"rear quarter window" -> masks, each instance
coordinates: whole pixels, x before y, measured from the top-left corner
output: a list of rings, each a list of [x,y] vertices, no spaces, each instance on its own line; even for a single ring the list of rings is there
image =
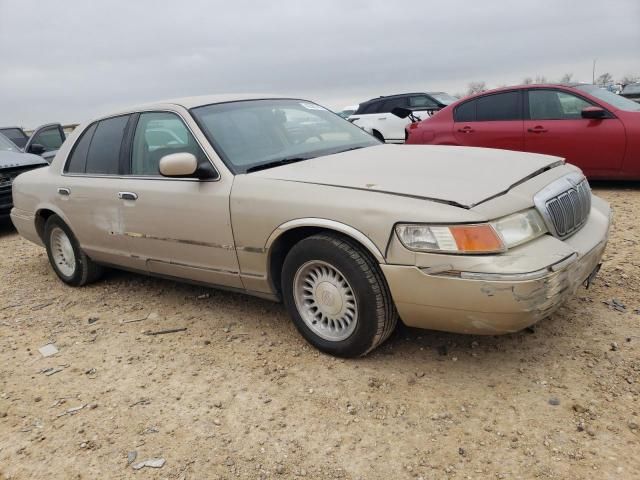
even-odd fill
[[[456,107],[454,111],[454,122],[472,122],[476,120],[476,100],[472,100],[463,103]]]
[[[82,134],[76,143],[70,155],[65,168],[65,173],[85,173],[86,168],[87,156],[90,144],[97,125],[96,122],[87,128]]]

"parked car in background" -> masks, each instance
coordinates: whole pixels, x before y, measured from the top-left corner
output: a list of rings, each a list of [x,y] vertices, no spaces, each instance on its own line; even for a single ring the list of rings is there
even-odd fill
[[[4,135],[0,133],[0,220],[6,219],[9,215],[13,205],[12,196],[12,185],[15,178],[20,174],[29,170],[48,165],[41,157],[34,155],[25,153]]]
[[[20,127],[6,127],[0,128],[0,134],[2,134],[10,140],[24,152],[42,156],[49,164],[66,138],[66,135],[62,126],[56,123],[52,123],[43,125],[35,129],[30,136]]]
[[[20,127],[0,127],[0,133],[10,140],[14,144],[21,149],[24,148],[30,136]]]
[[[443,109],[434,117],[412,125],[407,129],[408,143],[413,144],[453,145],[497,148],[547,154],[562,157],[581,168],[590,179],[640,179],[640,104],[593,85],[585,84],[563,85],[550,85],[546,84],[507,87],[486,92],[461,100]]]
[[[353,123],[382,141],[389,143],[405,143],[405,127],[411,122],[407,119],[402,119],[392,114],[392,110],[398,107],[410,109],[419,119],[426,119],[434,112],[456,101],[457,99],[443,92],[432,92],[424,93],[410,93],[378,97],[360,104],[358,110],[348,118]]]
[[[640,83],[632,83],[634,84],[629,84],[624,87],[621,93],[621,96],[640,103]]]
[[[513,333],[549,315],[597,271],[609,233],[610,207],[592,193],[581,171],[555,157],[486,149],[383,145],[365,132],[311,101],[287,98],[267,98],[238,95],[188,98],[117,112],[79,127],[61,149],[50,167],[18,176],[14,184],[13,222],[22,236],[45,247],[53,270],[62,281],[76,287],[97,279],[104,265],[236,290],[283,302],[299,331],[312,344],[325,352],[348,357],[366,354],[390,336],[399,317],[410,326],[473,334]],[[148,133],[163,128],[173,132],[164,145],[149,146]]]
[[[352,106],[347,106],[343,108],[340,112],[337,112],[338,115],[346,119],[356,112],[359,106],[360,105],[350,105]]]

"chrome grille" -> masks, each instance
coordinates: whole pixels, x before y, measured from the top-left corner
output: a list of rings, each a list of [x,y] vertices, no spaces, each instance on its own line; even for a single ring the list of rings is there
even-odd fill
[[[581,228],[588,218],[591,207],[591,192],[588,182],[581,174],[571,174],[554,182],[536,195],[534,199],[536,205],[545,220],[550,231],[555,237],[566,238]]]

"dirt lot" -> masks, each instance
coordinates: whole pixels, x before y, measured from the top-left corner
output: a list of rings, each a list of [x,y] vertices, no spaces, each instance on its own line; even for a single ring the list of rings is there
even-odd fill
[[[595,190],[615,205],[616,219],[605,262],[597,283],[531,330],[503,337],[475,337],[399,328],[391,340],[365,359],[344,362],[321,354],[306,345],[290,323],[282,306],[254,298],[112,271],[104,280],[78,291],[63,285],[50,270],[44,250],[21,239],[9,225],[0,226],[0,479],[74,478],[303,478],[320,479],[473,478],[640,478],[640,228],[637,224],[640,207],[640,187],[602,185]],[[129,452],[138,452],[133,464],[152,458],[164,458],[163,467],[134,470],[128,463]],[[37,348],[54,342],[60,353],[44,359]],[[186,327],[182,332],[151,336],[143,332]]]

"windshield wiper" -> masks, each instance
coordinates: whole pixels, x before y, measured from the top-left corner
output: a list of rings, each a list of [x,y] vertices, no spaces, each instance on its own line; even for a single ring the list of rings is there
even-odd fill
[[[249,167],[246,171],[246,173],[249,173],[257,171],[285,165],[309,159],[314,157],[304,156],[297,156],[293,157],[287,157],[262,164]]]
[[[354,146],[356,147],[352,147],[332,153],[333,154],[337,154],[346,152],[360,149],[365,148],[367,148],[367,146]]]

